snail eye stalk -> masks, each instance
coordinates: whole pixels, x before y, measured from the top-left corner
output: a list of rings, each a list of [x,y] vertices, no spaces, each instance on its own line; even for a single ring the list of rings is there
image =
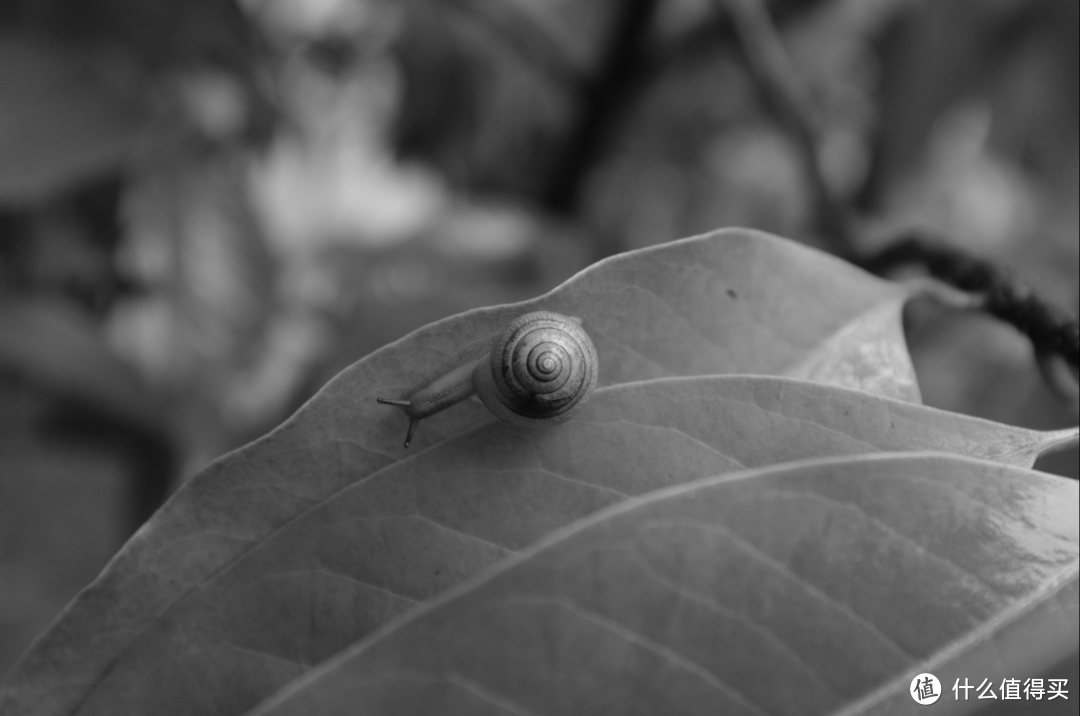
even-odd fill
[[[407,400],[399,400],[387,399],[379,397],[375,400],[380,404],[395,406],[407,409],[412,406],[412,402]],[[410,418],[407,434],[404,444],[405,449],[410,446],[415,430],[419,422],[419,418]]]

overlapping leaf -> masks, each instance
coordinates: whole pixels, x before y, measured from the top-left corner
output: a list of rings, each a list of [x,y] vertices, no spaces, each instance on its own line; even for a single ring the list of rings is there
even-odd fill
[[[949,450],[1029,466],[1040,452],[1076,439],[1076,430],[1046,433],[1017,429],[852,390],[783,378],[735,376],[674,379],[622,385],[600,390],[574,423],[542,431],[520,430],[493,421],[383,469],[316,504],[201,583],[148,626],[91,686],[78,714],[157,713],[238,713],[281,685],[416,604],[434,596],[553,531],[623,499],[709,475],[804,458],[901,449]],[[257,504],[267,497],[254,490],[244,501]]]
[[[343,714],[519,714],[565,716],[576,714],[769,714],[888,713],[914,705],[906,690],[913,675],[928,670],[945,682],[976,673],[994,680],[1034,672],[1075,650],[1078,637],[1078,488],[1072,480],[957,457],[888,455],[801,463],[713,478],[650,495],[583,521],[436,602],[411,613],[308,675],[252,714],[259,716]],[[953,702],[953,714],[973,705]]]

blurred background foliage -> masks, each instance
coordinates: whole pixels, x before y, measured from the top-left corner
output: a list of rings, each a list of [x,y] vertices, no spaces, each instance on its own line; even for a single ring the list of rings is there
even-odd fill
[[[279,424],[342,367],[423,324],[472,307],[516,301],[542,293],[601,257],[730,225],[751,226],[826,247],[800,146],[749,69],[726,0],[0,0],[0,675],[186,474]],[[817,161],[829,192],[858,214],[854,249],[869,252],[909,228],[923,228],[1012,268],[1048,298],[1077,310],[1080,136],[1078,4],[1073,0],[774,0],[768,3],[818,131]],[[908,335],[927,404],[1039,429],[1076,424],[1077,407],[1044,387],[1025,337],[991,320],[914,306]],[[1075,450],[1040,466],[1075,477]]]

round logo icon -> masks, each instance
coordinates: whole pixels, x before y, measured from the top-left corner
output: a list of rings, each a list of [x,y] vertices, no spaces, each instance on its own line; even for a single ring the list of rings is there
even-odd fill
[[[939,680],[932,673],[921,673],[914,677],[910,683],[910,688],[909,692],[915,702],[921,705],[927,705],[935,703],[940,697],[941,693],[941,686]]]

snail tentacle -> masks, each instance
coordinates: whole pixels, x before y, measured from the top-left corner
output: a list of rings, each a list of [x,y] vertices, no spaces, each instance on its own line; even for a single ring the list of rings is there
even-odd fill
[[[405,449],[409,447],[416,428],[420,420],[420,417],[412,417],[410,411],[412,407],[411,401],[405,400],[398,400],[386,399],[380,397],[376,399],[378,403],[382,404],[395,406],[404,408],[407,415],[411,415],[404,444]]]

